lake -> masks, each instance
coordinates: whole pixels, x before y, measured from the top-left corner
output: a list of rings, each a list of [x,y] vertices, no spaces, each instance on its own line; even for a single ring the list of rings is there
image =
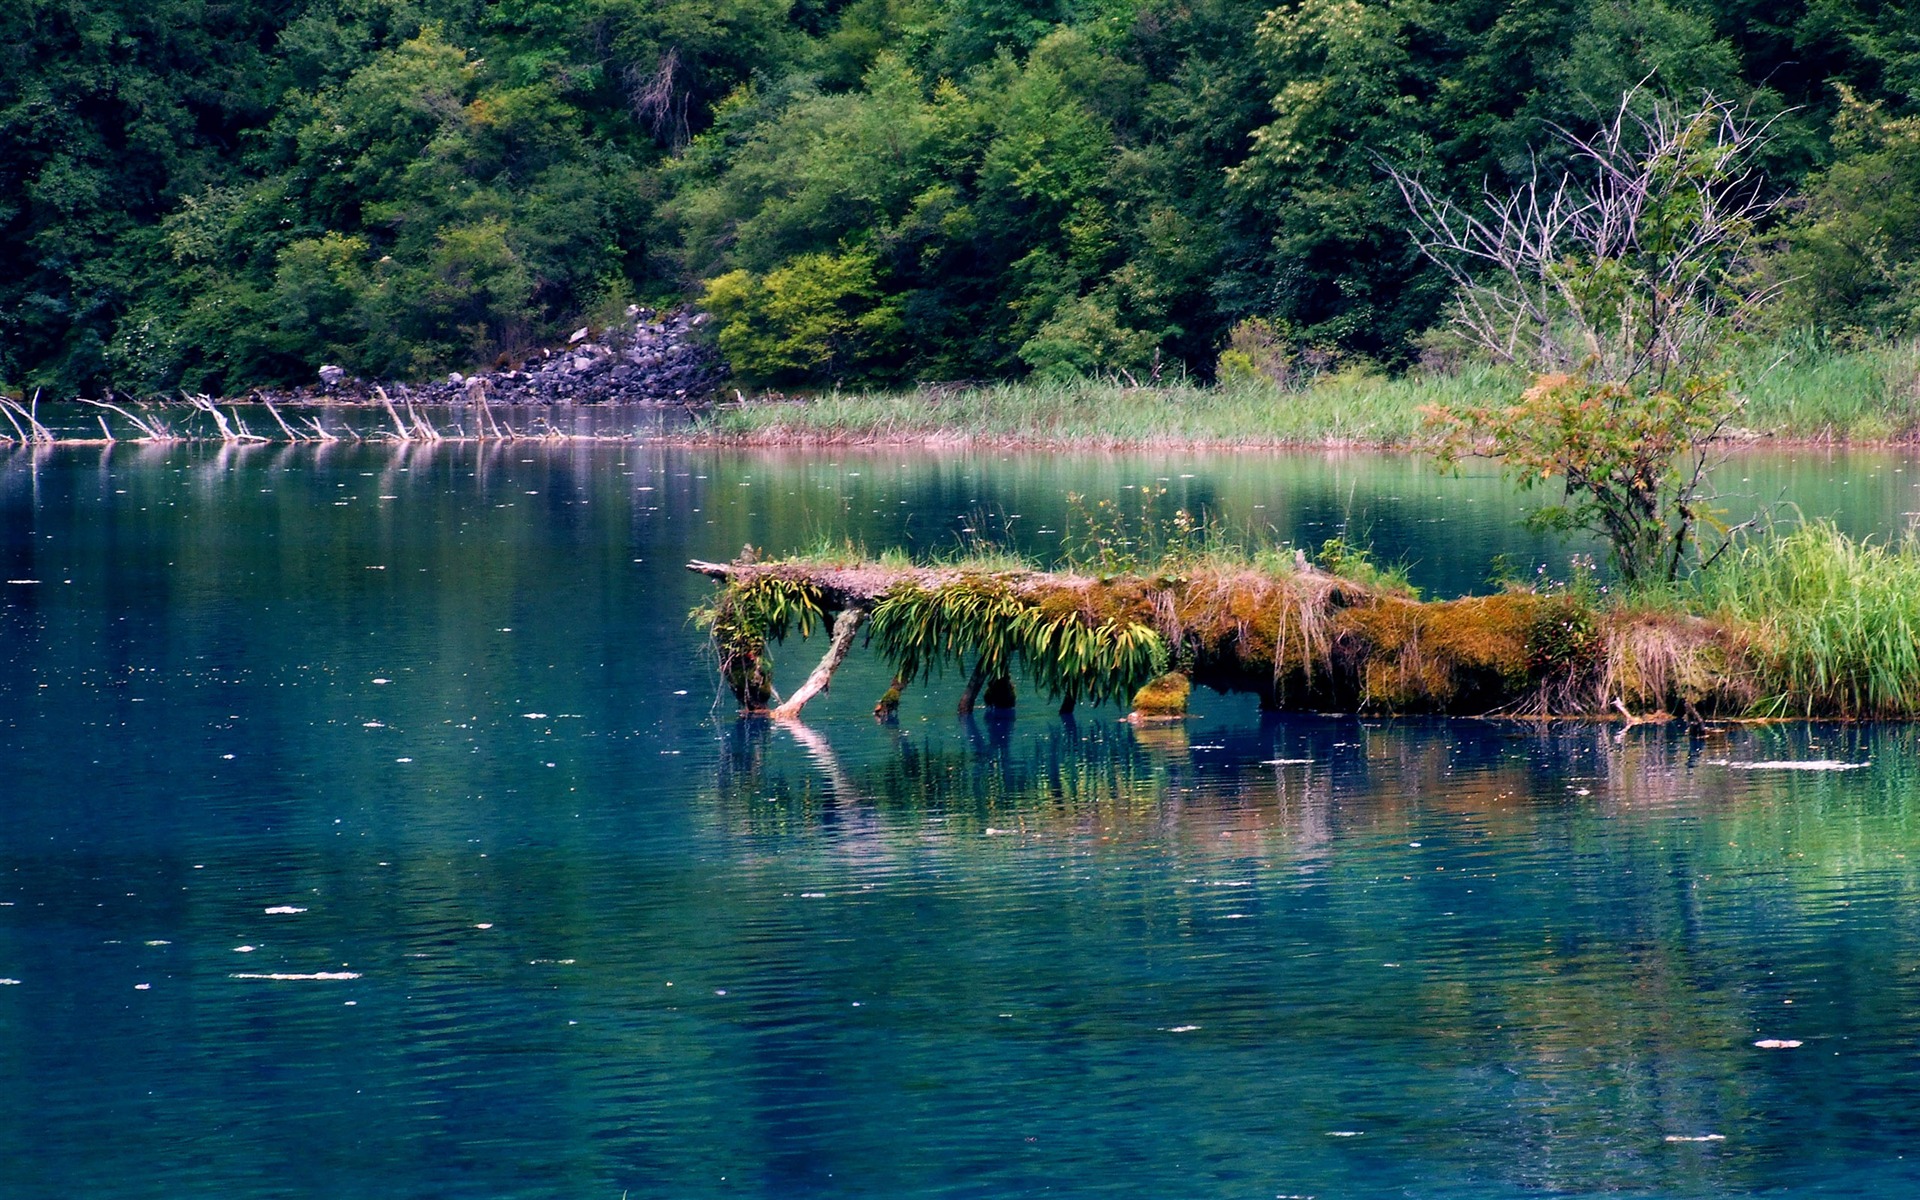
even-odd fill
[[[893,727],[867,713],[888,681],[859,650],[800,727],[736,721],[688,612],[713,592],[684,562],[843,540],[939,554],[983,538],[1054,552],[1074,493],[1129,502],[1148,484],[1247,533],[1312,547],[1335,535],[1370,544],[1435,595],[1483,588],[1493,555],[1557,576],[1581,549],[1519,529],[1520,502],[1486,470],[1449,478],[1416,458],[1375,455],[781,453],[527,442],[508,446],[119,447],[0,452],[0,1074],[0,1197],[50,1197],[1396,1197],[1894,1195],[1920,1184],[1920,732],[1910,725],[1771,725],[1720,730],[1262,716],[1251,698],[1201,695],[1185,726],[1133,731],[1114,708],[957,719],[952,675],[911,690]],[[1856,533],[1895,534],[1920,506],[1920,464],[1894,454],[1737,457],[1719,473],[1733,515],[1785,498]],[[820,647],[775,650],[789,688]]]

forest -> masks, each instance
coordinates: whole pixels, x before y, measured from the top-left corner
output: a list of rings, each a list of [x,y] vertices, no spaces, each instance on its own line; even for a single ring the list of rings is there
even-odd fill
[[[1395,172],[1465,203],[1567,165],[1566,131],[1592,130],[1631,93],[1646,100],[1713,95],[1767,124],[1765,183],[1782,198],[1747,270],[1779,282],[1763,333],[1849,348],[1920,331],[1920,13],[1898,0],[1164,0],[12,0],[0,14],[0,388],[143,395],[307,381],[322,362],[371,377],[414,378],[504,359],[637,304],[711,310],[720,349],[744,382],[788,388],[1126,373],[1144,379],[1357,363],[1393,370],[1445,364],[1462,352],[1443,330],[1452,283],[1415,245]]]

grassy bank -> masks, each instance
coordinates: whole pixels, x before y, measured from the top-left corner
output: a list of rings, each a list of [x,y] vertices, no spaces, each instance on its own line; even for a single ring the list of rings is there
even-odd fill
[[[1777,348],[1755,349],[1739,366],[1736,387],[1747,403],[1739,422],[1746,428],[1764,436],[1800,441],[1903,442],[1920,439],[1920,342],[1904,342],[1845,353]]]
[[[1110,381],[1030,382],[927,388],[903,392],[839,392],[804,400],[753,400],[719,409],[692,431],[692,436],[750,444],[970,442],[988,444],[1094,448],[1163,445],[1271,447],[1338,445],[1399,446],[1411,444],[1420,431],[1422,406],[1517,390],[1517,379],[1503,372],[1481,369],[1456,375],[1397,379],[1358,374],[1333,375],[1304,390],[1290,391],[1258,383],[1216,388],[1185,384],[1151,388]]]
[[[1315,563],[1291,554],[1188,550],[1137,570],[1102,572],[1085,566],[1049,572],[1008,556],[925,563],[824,554],[767,562],[693,565],[725,585],[708,614],[725,677],[744,709],[793,717],[851,650],[859,632],[895,673],[895,684],[875,711],[886,716],[909,683],[951,667],[964,681],[959,706],[1011,707],[1019,690],[1036,689],[1063,706],[1133,698],[1151,682],[1162,695],[1193,685],[1256,695],[1266,710],[1614,717],[1920,717],[1920,540],[1866,544],[1816,524],[1753,540],[1706,572],[1662,592],[1622,597],[1587,587],[1507,590],[1491,595],[1430,602],[1359,557]],[[831,628],[833,647],[797,698],[778,708],[769,644]]]
[[[1484,403],[1520,393],[1525,380],[1510,371],[1475,365],[1453,373],[1388,376],[1358,371],[1334,373],[1296,390],[1251,381],[1217,388],[1186,384],[1150,387],[1115,381],[1032,382],[930,387],[898,392],[838,392],[807,399],[758,398],[718,408],[684,435],[693,440],[752,445],[961,443],[1095,449],[1150,446],[1261,448],[1345,446],[1395,448],[1419,443],[1424,406],[1460,402]],[[1882,442],[1912,440],[1920,433],[1920,344],[1908,343],[1846,353],[1773,347],[1750,351],[1736,369],[1736,391],[1748,401],[1738,424],[1753,437],[1790,441]]]

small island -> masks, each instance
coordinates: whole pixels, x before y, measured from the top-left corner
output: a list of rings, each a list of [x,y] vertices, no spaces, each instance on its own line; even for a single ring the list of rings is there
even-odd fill
[[[823,690],[861,637],[893,670],[894,684],[875,706],[876,717],[891,717],[907,684],[945,670],[957,672],[957,711],[1013,707],[1020,687],[1034,687],[1065,714],[1081,703],[1122,702],[1135,720],[1183,716],[1189,686],[1257,696],[1262,711],[1459,715],[1647,721],[1798,717],[1913,717],[1920,709],[1920,549],[1863,545],[1824,524],[1755,543],[1684,587],[1610,598],[1588,579],[1553,589],[1514,586],[1492,595],[1424,601],[1405,582],[1348,548],[1330,543],[1319,565],[1304,554],[1181,552],[1135,570],[1043,569],[1004,560],[914,565],[837,556],[687,565],[723,585],[701,616],[713,639],[722,676],[743,714],[792,719]],[[806,681],[783,701],[774,686],[769,645],[819,631],[829,639],[825,655]]]

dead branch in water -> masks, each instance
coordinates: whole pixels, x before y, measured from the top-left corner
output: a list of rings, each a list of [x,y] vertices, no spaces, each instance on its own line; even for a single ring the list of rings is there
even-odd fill
[[[797,718],[802,708],[817,695],[827,690],[833,674],[845,660],[858,630],[867,615],[865,609],[850,607],[842,610],[835,620],[830,644],[826,654],[807,679],[785,702],[772,710],[770,715],[777,719]]]
[[[210,397],[204,394],[191,394],[183,393],[190,405],[197,410],[212,416],[223,444],[264,443],[271,439],[252,433],[236,412],[231,422]]]
[[[149,442],[171,442],[181,440],[157,416],[144,420],[119,405],[106,401],[99,401],[83,398],[75,398],[82,404],[116,413],[133,425],[141,436],[139,440]],[[102,416],[100,422],[109,442],[115,440]]]
[[[287,436],[290,442],[296,443],[307,439],[291,428],[271,402],[262,397],[261,401],[281,429]]]
[[[490,426],[493,439],[512,441],[518,438],[510,423],[503,432],[486,399],[485,393],[481,392],[478,396],[480,420],[476,422],[477,435],[480,440],[486,440]]]
[[[256,393],[253,401],[266,411],[278,430],[270,435],[253,432],[238,404],[182,391],[177,405],[194,415],[177,428],[164,415],[167,405],[123,404],[110,399],[72,398],[71,402],[92,409],[102,436],[96,438],[50,427],[37,417],[38,394],[29,402],[0,394],[0,447],[114,444],[123,439],[115,427],[122,421],[138,434],[127,441],[164,444],[212,442],[228,446],[266,444],[288,445],[380,441],[414,444],[514,442],[531,439],[553,443],[631,441],[636,433],[573,433],[557,427],[546,416],[533,417],[533,429],[520,429],[479,396],[475,428],[469,432],[456,416],[449,430],[437,426],[435,414],[402,393],[399,399],[376,387],[376,399],[369,412],[384,412],[387,425],[367,432],[349,421],[330,429],[323,413],[283,412],[281,403]]]
[[[414,440],[403,422],[392,400],[383,387],[376,386],[374,390],[377,397],[392,420],[396,433],[397,440],[404,442]]]
[[[434,443],[444,440],[442,436],[434,426],[419,413],[413,401],[409,398],[407,406],[409,416],[417,439],[424,442]]]
[[[10,397],[0,396],[0,415],[4,415],[21,444],[52,445],[58,440],[52,432],[37,419],[37,406],[40,393],[36,391],[30,406],[24,405]],[[25,421],[24,429],[19,422]]]
[[[339,437],[326,430],[317,417],[308,415],[305,419],[314,431],[315,435],[314,440],[325,443],[337,442]]]

